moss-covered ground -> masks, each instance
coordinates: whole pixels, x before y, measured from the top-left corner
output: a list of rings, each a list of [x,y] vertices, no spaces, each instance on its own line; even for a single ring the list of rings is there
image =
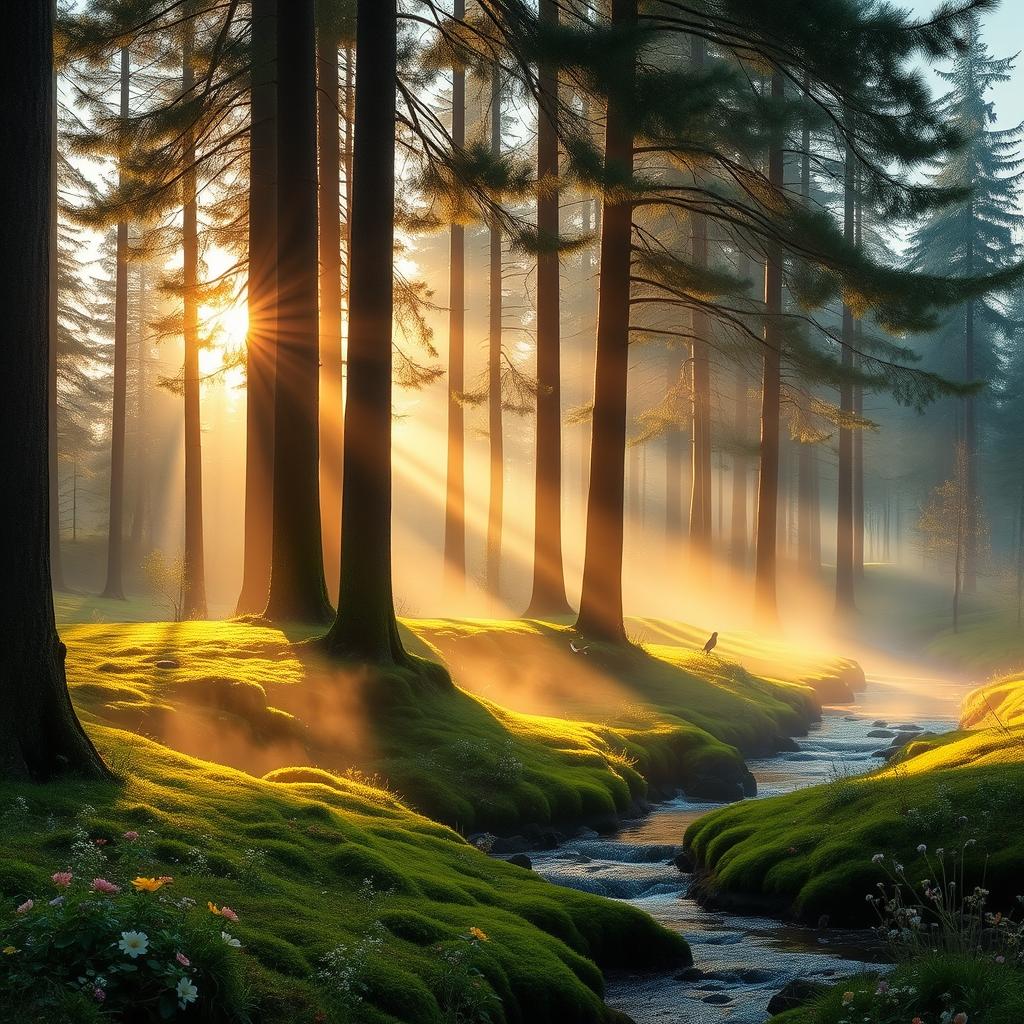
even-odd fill
[[[173,876],[173,896],[230,905],[241,918],[231,929],[244,948],[250,1019],[266,1024],[303,1021],[430,1022],[451,1020],[459,985],[473,983],[475,974],[453,974],[452,963],[467,955],[470,929],[480,929],[487,938],[472,944],[472,968],[495,999],[487,1003],[494,1021],[592,1022],[613,1019],[601,1001],[601,966],[686,964],[689,955],[684,942],[629,906],[549,885],[530,872],[484,856],[449,829],[410,811],[390,794],[357,781],[324,776],[322,781],[266,782],[230,768],[199,761],[142,738],[102,727],[91,732],[120,779],[117,783],[70,782],[46,786],[0,785],[0,818],[6,838],[0,856],[0,922],[25,898],[46,899],[53,895],[52,872],[70,869],[86,878],[96,874],[121,882],[119,863],[126,854],[125,831],[138,832],[148,876]],[[13,1020],[10,1007],[2,1006],[0,1019]],[[132,847],[134,871],[141,851]]]
[[[805,1005],[773,1017],[771,1024],[876,1024],[908,1024],[917,1019],[923,1024],[938,1024],[964,1013],[963,1021],[987,1024],[1016,1024],[1024,1019],[1024,973],[1018,967],[996,963],[993,958],[943,954],[933,954],[902,964],[882,979],[877,975],[864,975],[844,980]]]
[[[996,907],[1009,907],[1024,890],[1019,873],[1024,859],[1024,833],[1020,830],[1019,810],[1024,800],[1024,681],[1015,676],[971,695],[965,703],[964,729],[935,738],[924,738],[908,745],[896,759],[872,774],[855,777],[837,776],[829,783],[780,797],[738,805],[712,813],[692,825],[685,836],[705,874],[702,884],[709,898],[727,904],[756,905],[811,921],[827,913],[834,923],[870,921],[873,915],[864,898],[884,877],[871,858],[881,852],[905,864],[908,877],[916,883],[929,875],[929,867],[916,851],[920,844],[952,850],[971,838],[966,854],[968,882],[990,887]],[[987,716],[990,708],[1002,709],[997,723]]]
[[[722,781],[738,790],[747,776],[740,750],[764,753],[786,743],[785,736],[803,731],[816,710],[809,688],[793,682],[762,679],[725,660],[673,648],[571,651],[569,631],[538,623],[414,622],[406,634],[413,651],[435,662],[456,633],[455,652],[446,651],[455,681],[479,692],[448,685],[440,671],[372,673],[327,661],[306,633],[235,622],[88,624],[63,627],[73,699],[86,720],[136,730],[179,750],[261,775],[285,768],[294,779],[311,767],[356,772],[392,788],[418,810],[465,832],[483,829],[507,832],[525,823],[609,822],[647,796],[649,785],[672,787]],[[537,699],[524,701],[514,681],[527,681]]]

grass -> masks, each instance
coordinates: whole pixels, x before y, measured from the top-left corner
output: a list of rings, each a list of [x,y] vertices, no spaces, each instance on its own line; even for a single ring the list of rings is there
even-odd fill
[[[596,648],[579,657],[569,651],[567,631],[537,623],[412,622],[406,638],[413,651],[436,661],[444,649],[457,682],[471,686],[474,679],[495,682],[494,693],[473,693],[449,684],[435,668],[428,684],[413,671],[372,674],[324,660],[304,633],[231,620],[227,622],[88,624],[63,627],[73,699],[86,721],[132,729],[182,751],[263,775],[286,767],[294,779],[318,767],[356,771],[395,790],[416,809],[465,832],[484,829],[507,832],[526,822],[608,824],[646,798],[649,786],[700,785],[711,779],[739,788],[748,777],[739,749],[762,753],[785,744],[787,734],[803,731],[816,710],[809,689],[793,682],[761,680],[735,664],[669,647],[649,651]],[[549,703],[524,701],[509,679],[528,677],[548,693]],[[524,708],[542,704],[539,714]]]
[[[1008,909],[1024,891],[1019,874],[1024,858],[1024,836],[1019,827],[1019,809],[1024,793],[1024,727],[965,731],[911,744],[897,761],[867,776],[834,778],[833,782],[771,799],[741,804],[712,813],[692,825],[685,836],[705,874],[703,885],[709,898],[727,905],[757,906],[812,922],[827,913],[833,923],[868,923],[873,915],[864,898],[885,877],[870,859],[879,851],[905,863],[908,876],[915,883],[927,876],[927,866],[916,851],[919,844],[950,849],[969,837],[977,841],[967,850],[968,880],[991,888],[994,909]]]
[[[108,728],[89,729],[121,779],[121,784],[73,782],[44,786],[0,784],[0,818],[6,838],[0,857],[0,926],[24,898],[50,898],[52,872],[72,868],[80,878],[102,875],[124,883],[118,864],[127,855],[122,833],[138,830],[151,876],[174,876],[173,895],[231,905],[241,917],[232,930],[244,945],[250,1019],[266,1024],[301,1021],[440,1022],[453,1020],[451,985],[443,980],[445,954],[464,949],[469,928],[480,928],[488,937],[475,954],[496,1022],[594,1022],[614,1019],[602,1004],[600,967],[676,965],[690,962],[686,942],[626,905],[549,885],[532,873],[485,857],[448,828],[413,813],[390,794],[355,780],[324,775],[318,780],[266,782],[227,767],[199,761],[137,736]],[[323,971],[324,958],[340,947],[346,978]],[[2,1007],[0,1019],[30,1022],[32,1018]]]
[[[966,1013],[966,1020],[993,1024],[1016,1024],[1024,1018],[1024,973],[1017,967],[996,964],[990,959],[949,955],[931,955],[900,965],[885,977],[888,989],[879,992],[879,976],[863,975],[844,980],[807,1005],[773,1017],[770,1024],[849,1024],[854,1021],[876,1024],[907,1024],[918,1017],[926,1024],[939,1024],[943,1013],[949,1013],[949,1020],[959,1013]]]

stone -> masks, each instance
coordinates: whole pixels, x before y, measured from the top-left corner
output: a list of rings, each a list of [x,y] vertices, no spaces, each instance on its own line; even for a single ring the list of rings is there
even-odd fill
[[[180,665],[178,661],[172,658],[166,658],[158,660],[154,663],[156,668],[167,670],[168,669],[174,669],[180,667]]]
[[[796,979],[789,982],[777,993],[770,1000],[767,1007],[768,1013],[773,1015],[802,1006],[819,996],[827,990],[827,986],[821,983],[803,979]]]
[[[532,870],[532,861],[525,853],[516,853],[506,858],[507,862],[514,865],[528,870]]]

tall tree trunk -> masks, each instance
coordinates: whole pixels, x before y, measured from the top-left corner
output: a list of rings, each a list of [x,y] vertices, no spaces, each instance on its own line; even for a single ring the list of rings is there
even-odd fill
[[[560,347],[560,261],[556,246],[559,235],[559,193],[556,187],[559,171],[557,124],[558,116],[558,89],[557,68],[548,62],[539,67],[538,149],[537,180],[547,184],[537,199],[537,225],[541,248],[537,265],[537,314],[536,483],[535,488],[533,592],[526,615],[532,617],[553,617],[572,613],[565,592],[563,567],[561,498],[562,470]],[[558,25],[558,0],[539,0],[539,19],[553,30]]]
[[[975,396],[971,394],[964,398],[964,443],[966,454],[966,531],[964,549],[963,594],[974,595],[977,589],[978,552],[978,526],[977,519],[978,491],[977,405]],[[975,303],[969,299],[965,313],[964,358],[965,381],[973,382],[975,378],[976,339],[975,322]]]
[[[665,492],[666,496],[665,517],[666,546],[671,554],[681,539],[683,527],[682,482],[683,472],[684,434],[676,421],[669,424],[665,440]],[[684,349],[680,344],[672,344],[667,353],[666,364],[666,395],[680,394],[683,373],[685,368]]]
[[[128,300],[127,260],[128,224],[121,220],[116,227],[113,400],[111,430],[108,538],[106,583],[101,596],[124,601],[123,573],[126,410],[127,370]],[[122,47],[120,51],[120,116],[122,123],[126,122],[129,111],[130,58],[128,47]]]
[[[858,428],[853,435],[853,536],[855,581],[863,581],[864,573],[865,496],[864,491],[864,431]],[[857,167],[854,178],[854,241],[858,250],[862,245],[862,227],[863,209],[860,191],[861,168]],[[854,386],[853,400],[854,412],[860,418],[863,413],[863,387],[858,384]],[[858,317],[854,325],[854,337],[859,351],[864,326]],[[855,365],[860,366],[860,357],[856,356]]]
[[[207,613],[203,532],[203,510],[199,356],[200,343],[198,320],[198,266],[199,258],[196,173],[195,168],[196,152],[193,131],[187,129],[182,180],[183,196],[183,322],[184,364],[183,368],[185,529],[182,616],[186,619],[204,619]],[[183,51],[183,94],[191,99],[195,81],[193,64],[194,22],[186,21]]]
[[[0,427],[7,442],[0,449],[0,472],[5,485],[0,491],[0,569],[4,583],[0,590],[0,610],[5,631],[0,666],[0,778],[44,781],[66,771],[102,778],[107,772],[77,719],[68,694],[65,673],[65,649],[56,632],[50,570],[48,396],[50,317],[51,171],[53,119],[52,36],[54,15],[49,3],[23,3],[0,38],[0,85],[6,109],[0,123],[0,149],[5,155],[0,172],[0,194],[4,207],[0,222],[0,247],[13,257],[0,278],[0,298],[4,311],[5,342],[0,348],[0,371],[7,394],[0,404]]]
[[[149,483],[148,448],[146,441],[146,398],[148,362],[146,356],[147,339],[146,334],[146,266],[141,262],[138,266],[138,330],[136,368],[135,418],[136,426],[135,460],[135,488],[130,540],[132,548],[136,553],[142,550]]]
[[[274,428],[273,517],[271,575],[266,617],[275,621],[330,622],[333,616],[324,578],[319,486],[319,394],[318,263],[315,21],[313,0],[297,0],[289,5],[289,16],[278,18],[277,86],[278,90],[277,147],[278,162],[277,265],[278,336]]]
[[[499,224],[495,221],[490,229],[488,383],[489,490],[486,547],[486,580],[489,593],[494,597],[500,597],[504,467],[502,392],[502,320],[503,316],[502,275],[502,232]],[[492,71],[491,120],[491,153],[497,160],[501,155],[501,129],[502,113],[500,67],[496,62]]]
[[[746,455],[737,450],[732,456],[731,493],[731,519],[730,556],[734,565],[741,569],[746,568],[748,557],[748,491],[747,484],[748,462]],[[746,444],[749,427],[749,402],[746,377],[741,365],[737,363],[735,370],[734,387],[735,391],[734,424],[737,446]]]
[[[340,184],[341,180],[341,144],[339,124],[339,41],[320,32],[317,49],[318,90],[317,95],[319,163],[320,371],[320,499],[324,569],[329,591],[335,597],[340,568],[341,492],[343,437],[342,339],[341,324],[342,285]]]
[[[249,322],[246,361],[247,385],[243,580],[236,608],[237,614],[257,614],[265,608],[269,589],[272,537],[274,419],[276,360],[277,195],[276,70],[277,0],[252,0],[252,77],[250,105],[249,255],[247,301]]]
[[[391,484],[393,261],[395,187],[394,166],[397,54],[397,0],[359,0],[357,19],[355,125],[350,233],[348,376],[345,435],[341,577],[338,614],[326,640],[329,649],[336,655],[379,664],[405,663],[408,659],[400,638],[393,603],[391,556]]]
[[[581,633],[612,642],[625,642],[622,601],[623,504],[628,374],[632,216],[632,202],[619,193],[604,193],[601,239],[601,258],[591,464],[581,602],[576,627]],[[632,173],[633,161],[633,136],[630,113],[635,79],[635,61],[631,56],[629,66],[609,96],[606,124],[605,163],[607,179],[620,180]],[[612,25],[625,30],[633,29],[637,20],[637,0],[612,0]]]
[[[449,596],[458,598],[464,593],[466,568],[464,431],[464,408],[461,399],[465,389],[464,323],[465,319],[465,232],[462,224],[452,224],[450,237],[449,360],[447,411],[447,459],[443,558],[445,591]],[[455,68],[452,79],[452,145],[460,150],[465,144],[466,105],[464,68]],[[454,18],[461,21],[465,16],[465,0],[454,0]]]
[[[765,312],[766,316],[761,421],[761,436],[755,543],[755,607],[759,620],[773,626],[778,620],[776,591],[777,561],[776,557],[779,483],[781,349],[784,338],[782,321],[782,250],[780,245],[768,244],[765,277]],[[784,152],[782,145],[775,145],[769,151],[769,181],[772,187],[780,192],[783,188]],[[784,95],[784,77],[776,71],[772,77],[771,92],[774,99],[781,100]]]
[[[851,612],[855,606],[854,509],[853,430],[841,426],[839,432],[837,507],[836,604],[837,613],[842,616]],[[854,166],[855,156],[851,146],[846,149],[845,177],[844,232],[847,243],[854,244]],[[842,367],[847,374],[854,368],[853,350],[854,328],[852,309],[844,303],[842,314]],[[840,386],[840,411],[847,418],[855,411],[853,382],[845,381]]]
[[[712,547],[712,500],[711,383],[708,338],[710,334],[708,317],[702,310],[695,308],[693,312],[692,381],[692,482],[690,520],[691,551],[709,557]],[[705,269],[708,263],[707,220],[703,215],[695,214],[691,216],[692,226],[692,254],[694,266]],[[705,59],[705,43],[702,37],[692,36],[691,41],[691,60],[695,67],[703,67]]]
[[[54,590],[62,591],[67,589],[63,568],[60,528],[60,504],[57,370],[59,276],[58,271],[59,231],[58,154],[57,146],[58,132],[58,100],[57,77],[55,69],[51,75],[51,107],[50,116],[52,127],[50,135],[49,196],[50,201],[48,271],[49,277],[48,304],[48,371],[47,376],[49,505],[51,512],[49,523],[49,539],[52,585]],[[56,0],[51,0],[55,10]]]

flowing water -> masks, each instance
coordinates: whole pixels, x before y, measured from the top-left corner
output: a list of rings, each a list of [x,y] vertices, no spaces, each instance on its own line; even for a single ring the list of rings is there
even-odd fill
[[[558,849],[531,855],[535,871],[554,883],[628,901],[685,936],[692,947],[695,969],[670,973],[614,975],[609,978],[606,1001],[641,1024],[760,1024],[768,1019],[767,1004],[772,995],[793,979],[828,980],[855,973],[879,958],[870,932],[802,927],[769,919],[705,910],[687,895],[690,879],[672,866],[671,859],[681,848],[683,832],[691,822],[721,805],[691,802],[681,797],[663,804],[646,817],[626,825],[613,837],[586,836],[569,841]],[[854,705],[827,709],[807,737],[798,739],[799,750],[747,762],[758,782],[758,797],[782,794],[835,777],[866,772],[882,763],[875,753],[892,741],[887,737],[868,737],[881,720],[888,726],[912,725],[938,732],[954,728],[964,685],[943,680],[872,676]]]

